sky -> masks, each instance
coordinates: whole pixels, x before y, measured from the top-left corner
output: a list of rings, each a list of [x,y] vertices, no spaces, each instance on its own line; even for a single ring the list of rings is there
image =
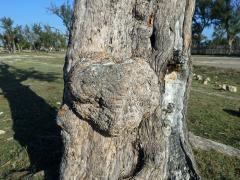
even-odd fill
[[[62,21],[56,16],[47,11],[47,9],[51,4],[52,3],[57,5],[61,5],[66,1],[64,0],[0,0],[1,1],[0,6],[0,18],[5,16],[13,19],[15,24],[22,25],[27,25],[25,24],[31,25],[35,23],[48,24],[58,29],[63,32],[65,32],[65,28],[63,25]],[[68,1],[73,3],[73,0]]]
[[[203,36],[204,34],[207,38],[207,39],[211,40],[212,38],[213,30],[214,32],[212,25],[211,27],[205,28],[203,32]]]
[[[51,4],[52,3],[58,5],[60,5],[67,1],[65,0],[0,0],[1,1],[0,8],[0,18],[5,16],[8,17],[12,18],[14,20],[15,24],[22,25],[27,25],[25,24],[31,25],[35,23],[47,24],[58,29],[62,32],[65,32],[65,28],[63,25],[61,20],[56,16],[47,11],[47,9]],[[213,28],[207,28],[203,31],[204,35],[208,37],[210,40],[213,32]],[[73,0],[69,0],[69,2],[73,2]]]

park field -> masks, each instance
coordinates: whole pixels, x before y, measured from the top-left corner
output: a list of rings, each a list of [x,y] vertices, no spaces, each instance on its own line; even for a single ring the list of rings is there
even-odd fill
[[[57,179],[60,160],[62,143],[60,136],[60,130],[57,126],[55,121],[56,113],[61,103],[63,88],[62,69],[64,61],[64,53],[22,53],[13,55],[5,54],[0,54],[0,160],[0,179]],[[203,85],[202,81],[193,80],[188,109],[188,127],[190,131],[197,135],[240,149],[240,118],[239,114],[240,102],[240,69],[233,65],[233,67],[225,66],[216,66],[212,63],[205,63],[206,57],[194,57],[194,73],[202,76],[205,78],[209,77],[211,80],[208,85]],[[240,160],[233,157],[231,157],[211,151],[194,150],[195,156],[201,173],[204,179],[217,179],[236,180],[240,179]],[[237,86],[239,92],[235,93],[219,90],[218,84],[226,84]]]

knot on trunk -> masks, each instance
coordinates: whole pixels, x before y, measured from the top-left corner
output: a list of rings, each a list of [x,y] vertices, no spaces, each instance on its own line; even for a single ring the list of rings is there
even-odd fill
[[[158,79],[154,71],[147,62],[141,59],[127,59],[117,63],[112,60],[106,59],[99,62],[93,63],[93,60],[85,60],[89,63],[85,63],[81,60],[73,69],[69,78],[70,83],[69,88],[74,100],[73,103],[73,107],[76,113],[84,120],[89,122],[95,129],[108,135],[109,136],[118,136],[125,132],[130,132],[137,128],[145,115],[148,114],[153,114],[160,101],[160,92],[158,83]]]

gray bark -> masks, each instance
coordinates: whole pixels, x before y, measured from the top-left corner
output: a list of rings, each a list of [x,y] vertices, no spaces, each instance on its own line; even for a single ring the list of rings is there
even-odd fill
[[[186,110],[191,70],[190,48],[191,34],[191,21],[194,8],[195,0],[99,0],[75,0],[74,21],[64,68],[65,87],[64,92],[64,102],[58,114],[58,123],[62,130],[62,135],[64,142],[64,152],[62,160],[60,175],[61,179],[153,179],[200,179],[188,140],[186,124]]]

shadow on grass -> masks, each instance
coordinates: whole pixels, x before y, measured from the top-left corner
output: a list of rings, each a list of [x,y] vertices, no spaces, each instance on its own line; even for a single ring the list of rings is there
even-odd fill
[[[233,116],[240,117],[240,111],[237,111],[228,109],[224,109],[222,110]]]
[[[6,99],[8,100],[11,111],[13,122],[14,139],[18,141],[27,150],[30,161],[30,167],[27,169],[22,169],[22,171],[29,171],[29,173],[33,173],[44,170],[45,174],[45,179],[58,179],[59,167],[62,149],[62,143],[60,135],[60,131],[56,124],[55,118],[56,116],[56,109],[45,102],[45,100],[34,92],[27,86],[20,83],[30,78],[42,81],[54,81],[56,78],[56,74],[50,73],[43,73],[33,70],[23,70],[15,68],[6,64],[0,64],[0,86]]]

